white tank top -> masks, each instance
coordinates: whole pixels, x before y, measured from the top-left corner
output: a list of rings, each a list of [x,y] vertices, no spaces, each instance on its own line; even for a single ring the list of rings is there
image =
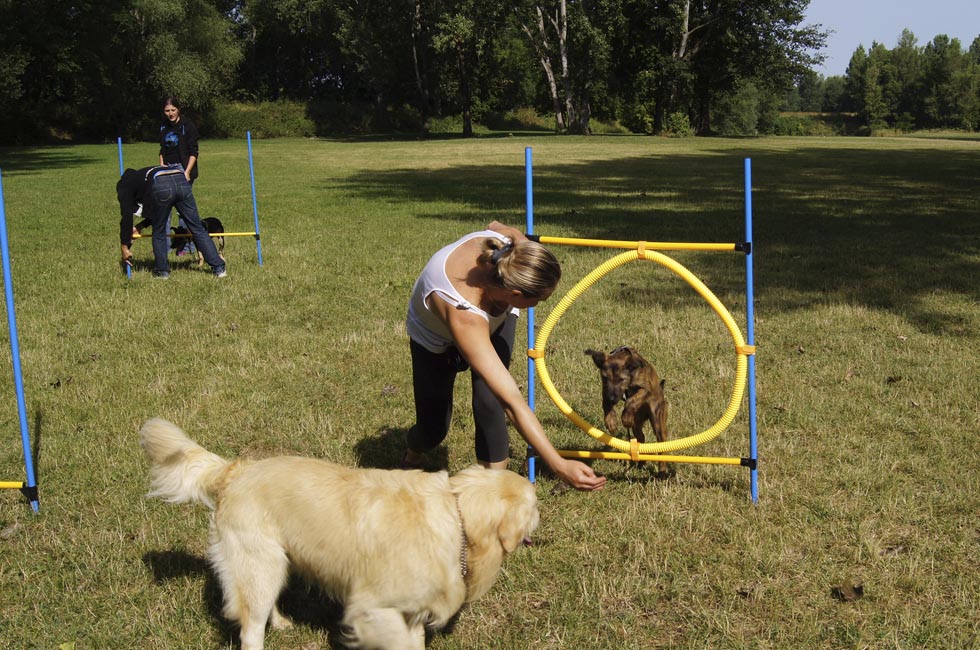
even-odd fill
[[[495,331],[507,318],[509,314],[519,312],[514,308],[504,311],[501,315],[493,316],[465,300],[454,287],[446,273],[445,267],[449,255],[461,245],[473,239],[491,237],[509,244],[510,239],[501,234],[491,230],[486,230],[469,234],[436,252],[427,263],[415,283],[409,305],[406,323],[407,331],[412,340],[431,352],[438,354],[444,352],[455,343],[447,326],[427,305],[433,293],[439,293],[439,298],[461,310],[467,310],[480,315],[487,320],[489,333]]]

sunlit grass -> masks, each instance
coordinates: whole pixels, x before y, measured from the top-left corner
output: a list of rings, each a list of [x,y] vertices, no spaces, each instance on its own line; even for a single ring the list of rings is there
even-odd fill
[[[234,647],[238,637],[220,616],[220,592],[205,560],[207,516],[204,509],[145,500],[147,468],[135,435],[148,416],[168,416],[218,454],[254,456],[295,453],[366,466],[394,467],[414,416],[404,314],[413,280],[427,257],[442,244],[493,219],[524,224],[524,147],[533,146],[536,233],[559,236],[656,241],[740,241],[743,236],[743,158],[753,159],[761,500],[752,506],[746,469],[683,464],[669,481],[656,481],[647,467],[602,460],[594,465],[611,479],[602,493],[560,492],[546,475],[539,482],[543,522],[535,546],[514,554],[491,593],[463,612],[452,634],[435,636],[431,648],[966,648],[978,645],[976,566],[980,385],[976,371],[980,223],[975,186],[980,167],[976,141],[950,138],[668,139],[641,137],[561,138],[545,135],[421,141],[253,141],[264,266],[250,237],[228,239],[229,278],[221,282],[180,260],[169,283],[151,280],[149,242],[136,243],[137,271],[129,281],[117,269],[116,145],[0,150],[24,377],[42,499],[38,516],[13,489],[0,491],[0,648]],[[636,261],[609,274],[571,306],[549,338],[547,364],[561,395],[589,421],[601,421],[598,376],[584,348],[635,345],[666,377],[673,437],[694,434],[713,424],[727,405],[736,364],[731,336],[707,304],[679,278],[657,264]],[[254,228],[245,141],[203,142],[200,179],[194,188],[203,214],[219,216],[230,231]],[[285,608],[301,625],[268,635],[268,648],[336,647],[336,611],[297,584],[286,593]],[[744,255],[682,251],[673,255],[711,289],[745,327]],[[0,479],[19,480],[24,472],[10,372],[0,382]],[[449,445],[434,458],[454,471],[474,461],[466,382],[461,380]],[[597,444],[568,422],[538,387],[537,411],[556,445],[590,448]],[[554,246],[565,272],[559,295],[617,251]],[[692,453],[741,457],[749,452],[744,408],[728,431]],[[134,168],[155,162],[155,145],[126,144],[125,161]],[[864,598],[841,603],[832,590],[851,575],[864,582]],[[527,386],[522,326],[513,373]],[[515,433],[513,469],[520,470],[525,446]],[[542,324],[554,302],[536,310]],[[11,365],[4,343],[0,367]]]

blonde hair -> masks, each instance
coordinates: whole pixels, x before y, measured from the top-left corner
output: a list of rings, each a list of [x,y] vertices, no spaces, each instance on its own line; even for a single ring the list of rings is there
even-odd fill
[[[539,298],[556,287],[561,277],[561,268],[557,260],[551,252],[539,243],[531,241],[521,241],[515,244],[507,243],[495,238],[486,238],[483,243],[483,250],[479,258],[480,263],[495,266],[498,283],[504,288],[519,290],[526,298]]]

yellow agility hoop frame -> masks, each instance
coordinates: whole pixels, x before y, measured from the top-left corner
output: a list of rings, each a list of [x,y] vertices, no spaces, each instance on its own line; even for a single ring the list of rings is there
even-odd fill
[[[534,359],[536,372],[551,400],[570,421],[601,443],[628,454],[628,458],[636,459],[641,454],[668,453],[702,444],[715,438],[731,424],[737,414],[745,391],[748,355],[754,354],[754,346],[747,346],[741,331],[726,308],[708,288],[692,273],[677,261],[661,253],[646,249],[646,242],[639,242],[636,250],[627,251],[612,258],[592,271],[569,291],[559,302],[544,323],[532,349],[528,350],[528,356]],[[614,437],[590,424],[573,410],[557,391],[551,379],[546,365],[544,352],[551,332],[565,311],[588,289],[600,279],[616,268],[639,259],[657,262],[681,277],[705,299],[726,325],[734,341],[737,358],[736,375],[730,400],[724,413],[715,424],[701,433],[665,442],[639,443]],[[591,452],[567,452],[562,455],[583,455]]]

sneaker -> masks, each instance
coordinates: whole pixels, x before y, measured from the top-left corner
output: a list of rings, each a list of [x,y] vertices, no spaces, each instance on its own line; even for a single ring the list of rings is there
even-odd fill
[[[218,278],[222,278],[227,277],[228,274],[225,267],[221,267],[219,268],[214,270],[214,275]]]
[[[153,277],[157,279],[166,280],[170,278],[170,273],[168,272],[158,272],[154,271],[153,273]]]

